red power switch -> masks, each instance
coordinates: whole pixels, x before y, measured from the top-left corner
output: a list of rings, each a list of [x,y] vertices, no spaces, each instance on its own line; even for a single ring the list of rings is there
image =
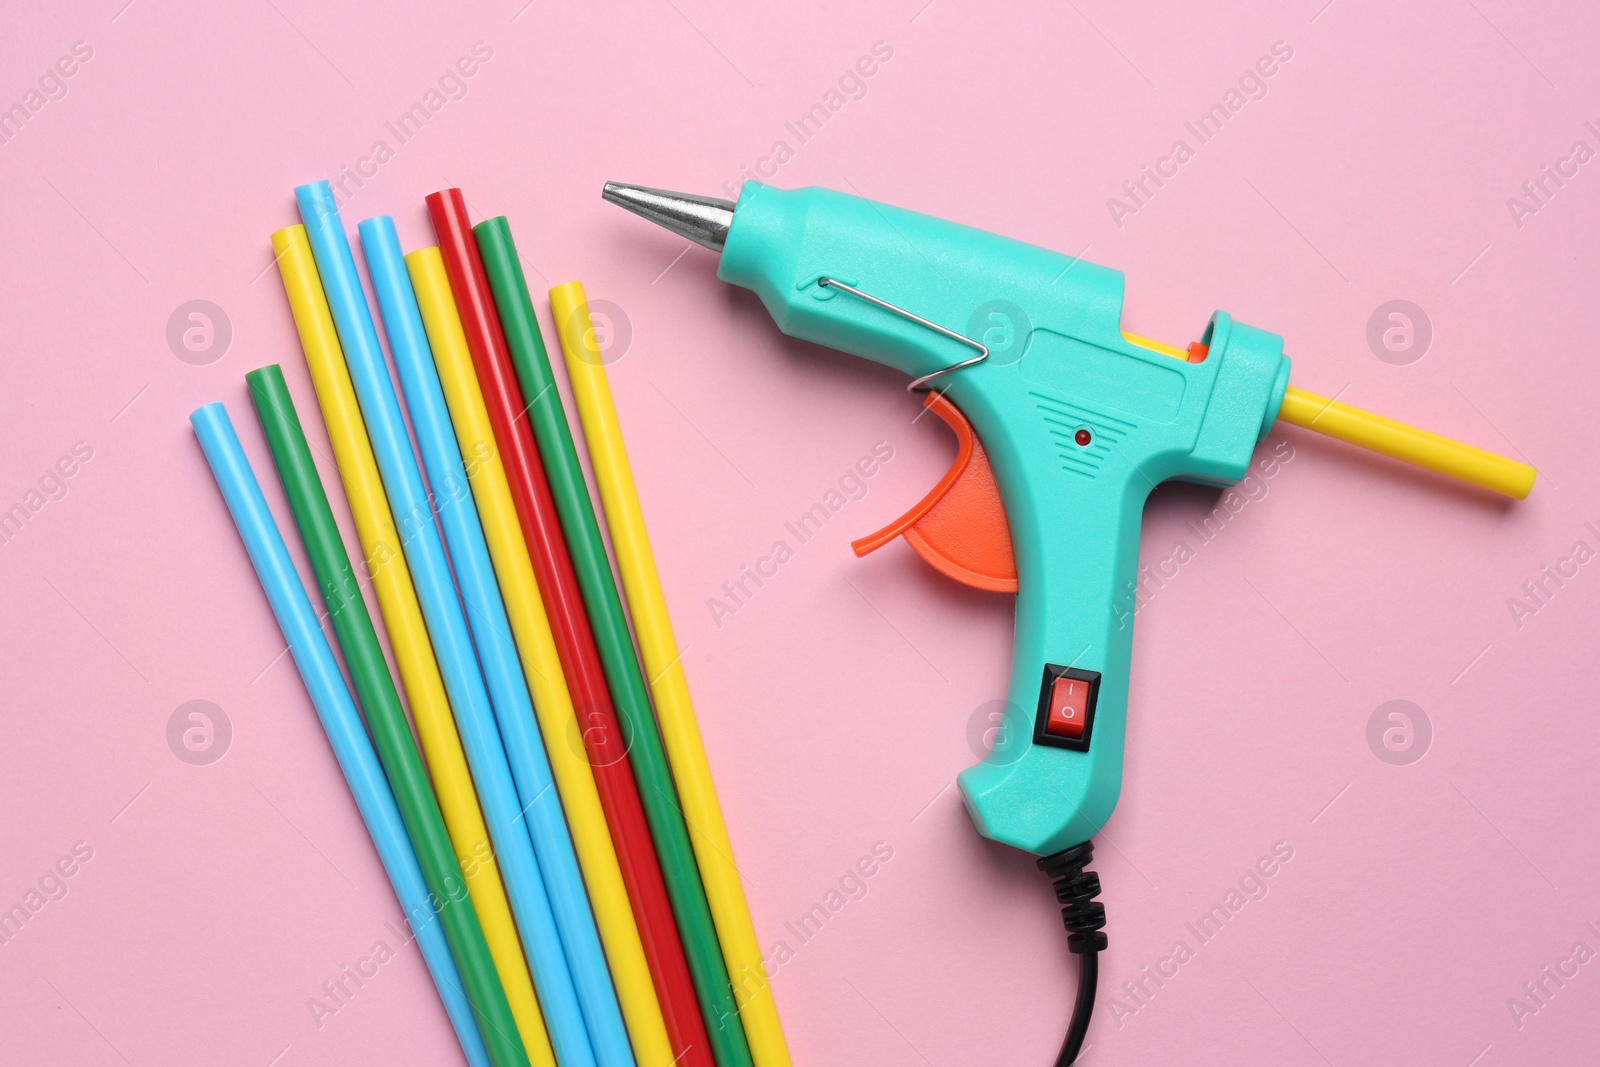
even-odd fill
[[[1033,737],[1036,744],[1082,751],[1088,751],[1092,734],[1100,673],[1091,670],[1047,664],[1044,673]]]
[[[1058,677],[1053,682],[1045,731],[1054,736],[1078,739],[1082,737],[1087,721],[1091,682],[1071,677]]]

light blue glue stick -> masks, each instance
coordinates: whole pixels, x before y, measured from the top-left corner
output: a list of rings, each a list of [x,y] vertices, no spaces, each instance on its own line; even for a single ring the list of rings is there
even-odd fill
[[[562,1067],[598,1067],[553,912],[544,871],[537,860],[472,640],[422,478],[330,186],[324,181],[296,187],[296,198],[393,513],[458,727],[556,1056]]]
[[[528,689],[425,329],[392,218],[383,215],[363,221],[358,226],[367,265],[422,457],[511,766],[599,1066],[633,1067],[631,1048],[548,759],[538,730]]]
[[[412,929],[469,1064],[473,1067],[489,1067],[489,1060],[461,981],[390,787],[342,675],[223,404],[213,402],[195,410],[189,418],[194,429],[370,835]]]

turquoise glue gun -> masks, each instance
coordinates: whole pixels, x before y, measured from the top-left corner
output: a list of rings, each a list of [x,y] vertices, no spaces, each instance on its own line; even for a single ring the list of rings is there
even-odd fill
[[[1051,878],[1072,952],[1081,960],[1077,996],[1056,1067],[1073,1065],[1085,1041],[1098,985],[1098,955],[1108,944],[1091,839],[1113,813],[1121,781],[1141,515],[1150,490],[1169,479],[1228,487],[1245,476],[1255,448],[1280,418],[1521,500],[1536,476],[1530,466],[1291,387],[1281,338],[1215,312],[1199,341],[1182,350],[1122,330],[1122,273],[982,231],[817,187],[788,192],[750,181],[735,202],[608,182],[605,198],[721,254],[719,277],[756,292],[783,333],[894,367],[958,435],[958,459],[933,490],[905,516],[854,546],[860,555],[901,536],[939,571],[979,588],[1017,594],[1015,650],[1001,730],[985,760],[958,776],[965,805],[982,835],[1039,855],[1038,866]]]
[[[1120,790],[1141,513],[1150,490],[1169,478],[1226,487],[1244,477],[1256,446],[1280,417],[1518,498],[1527,496],[1533,468],[1291,387],[1281,337],[1215,313],[1199,341],[1184,351],[1126,333],[1121,328],[1124,280],[1118,271],[990,233],[822,188],[785,191],[749,180],[737,202],[609,183],[604,197],[722,254],[718,277],[756,292],[783,333],[885,364],[912,376],[911,386],[957,433],[961,445],[954,468],[909,515],[855,546],[863,553],[900,535],[941,571],[980,588],[1017,593],[1015,648],[1002,727],[987,758],[958,777],[966,807],[983,835],[1042,856],[1088,841],[1110,817]]]
[[[749,180],[735,203],[610,182],[604,197],[723,254],[717,277],[756,292],[782,332],[902,370],[961,441],[955,467],[908,516],[855,545],[863,553],[901,534],[940,571],[982,588],[1016,593],[1016,644],[1002,727],[987,758],[958,778],[967,809],[985,836],[1041,855],[1093,838],[1110,817],[1120,789],[1142,509],[1151,489],[1171,478],[1221,487],[1237,484],[1275,419],[1283,418],[1521,499],[1533,485],[1533,468],[1292,388],[1282,339],[1217,312],[1195,346],[1179,350],[1122,331],[1123,273],[979,230],[825,189],[781,190]]]

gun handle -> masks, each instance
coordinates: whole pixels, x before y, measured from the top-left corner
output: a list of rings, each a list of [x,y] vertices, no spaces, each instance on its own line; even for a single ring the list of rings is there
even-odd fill
[[[1120,793],[1133,625],[1133,588],[1137,576],[1139,528],[1148,485],[1110,477],[1072,493],[1014,493],[1010,523],[1019,579],[1014,654],[1002,726],[987,758],[959,775],[960,790],[971,815],[983,835],[1036,854],[1050,854],[1091,839],[1109,817]]]

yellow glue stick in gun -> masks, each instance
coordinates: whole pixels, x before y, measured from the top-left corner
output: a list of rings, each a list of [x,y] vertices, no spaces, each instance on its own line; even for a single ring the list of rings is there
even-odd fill
[[[855,545],[861,554],[900,536],[940,571],[980,588],[1017,594],[1015,645],[1004,726],[990,755],[958,776],[963,799],[981,834],[1036,854],[1055,884],[1071,946],[1083,962],[1083,981],[1061,1062],[1070,1064],[1083,1040],[1096,981],[1095,955],[1106,943],[1089,841],[1110,816],[1120,790],[1141,515],[1150,489],[1167,479],[1230,486],[1244,477],[1256,447],[1279,418],[1520,499],[1530,491],[1536,472],[1529,466],[1293,388],[1281,337],[1215,313],[1198,341],[1184,350],[1126,334],[1121,329],[1124,279],[1117,271],[1004,237],[821,188],[787,191],[750,181],[735,202],[609,182],[605,198],[720,253],[719,278],[755,291],[784,333],[894,367],[958,435],[958,460],[933,491],[899,521]],[[991,313],[1000,313],[1011,330],[986,332]]]

